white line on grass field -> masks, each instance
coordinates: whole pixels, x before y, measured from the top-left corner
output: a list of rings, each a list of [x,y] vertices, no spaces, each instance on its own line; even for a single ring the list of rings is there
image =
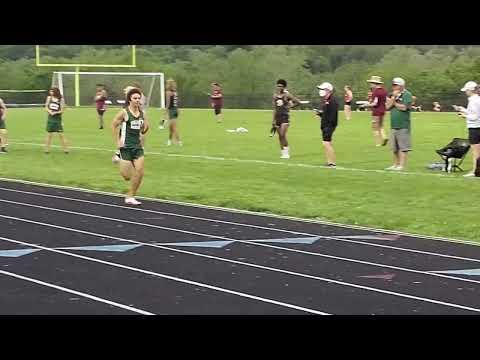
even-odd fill
[[[87,298],[92,300],[110,305],[144,315],[155,315],[155,314],[140,309],[125,305],[105,299],[82,292],[74,290],[43,281],[21,275],[14,273],[0,270],[0,274],[16,278],[37,284],[47,287],[53,288],[60,291],[69,293]]]
[[[211,259],[272,271],[327,282],[386,294],[438,304],[456,307],[466,308],[464,306],[447,302],[390,291],[327,278],[275,268],[239,261],[198,253],[155,244],[148,243],[91,232],[46,223],[42,222],[38,222],[22,218],[0,215],[1,217],[54,228],[86,234],[102,238],[108,238],[147,246]],[[260,243],[256,243],[249,241],[237,240],[225,237],[215,236],[175,229],[169,230],[180,232],[215,238],[266,247],[312,255],[359,263],[376,266],[389,267],[394,268],[391,266],[385,266],[346,258],[342,258],[299,250],[286,248]],[[394,267],[398,270],[417,273],[421,273],[422,275],[433,276],[468,282],[480,283],[480,281],[453,277],[449,275],[400,268]],[[57,211],[95,217],[99,217],[94,215],[78,213],[64,210],[57,209]],[[122,220],[117,220],[120,222],[125,222],[139,225],[138,223]],[[170,229],[163,227],[155,226],[149,226],[165,229]],[[32,205],[33,207],[46,208],[36,205]],[[109,218],[114,221],[118,219]]]
[[[434,240],[480,246],[480,243],[467,240],[442,237],[411,233],[379,228],[373,228],[357,225],[339,223],[318,219],[310,219],[270,213],[252,211],[246,210],[200,204],[171,200],[147,197],[141,196],[137,196],[137,198],[150,201],[162,203],[179,205],[197,208],[214,210],[218,211],[251,215],[259,216],[277,219],[286,220],[325,225],[335,226],[350,229],[354,229],[382,233],[394,234],[417,238],[424,240]],[[20,179],[8,178],[0,177],[0,181],[4,181],[39,186],[56,189],[62,189],[87,193],[106,195],[124,198],[124,194],[95,190],[84,188],[54,184],[50,184]]]
[[[252,159],[246,159],[230,158],[213,156],[186,154],[180,154],[164,153],[145,151],[145,155],[156,155],[168,157],[174,157],[191,158],[207,160],[236,162],[243,163],[255,163],[269,165],[296,167],[319,169],[324,169],[330,171],[344,171],[363,172],[387,174],[392,174],[395,176],[406,176],[410,175],[419,176],[426,176],[441,177],[444,179],[461,179],[461,177],[450,176],[447,174],[432,174],[419,172],[397,171],[390,171],[384,170],[351,168],[338,166],[334,169],[326,166],[309,164],[295,163],[284,161],[280,162]],[[86,150],[91,151],[100,151],[113,153],[114,151],[110,149],[90,147],[74,146],[69,146],[70,149]],[[10,144],[23,145],[39,147],[43,147],[45,144],[24,142],[10,142]],[[61,147],[58,145],[52,145],[52,147]]]
[[[243,297],[268,303],[298,310],[318,315],[330,315],[330,314],[316,310],[298,306],[291,304],[256,296],[219,287],[182,278],[172,276],[121,264],[98,259],[77,254],[61,250],[50,248],[35,244],[3,237],[0,237],[0,240],[23,245],[51,252],[69,256],[114,267],[121,268],[145,274],[152,275],[174,281],[188,284],[210,289]],[[480,309],[471,310],[480,312]],[[469,310],[471,309],[467,308],[465,309]]]
[[[352,243],[362,245],[389,249],[434,256],[467,261],[480,262],[480,259],[464,257],[446,254],[399,247],[388,245],[372,243],[368,242],[342,238],[333,236],[326,236],[314,233],[301,232],[283,229],[264,226],[249,224],[206,218],[161,211],[147,209],[141,208],[127,207],[119,205],[88,200],[62,196],[39,193],[21,190],[12,189],[0,187],[0,191],[6,191],[31,195],[35,196],[59,199],[109,207],[119,208],[124,210],[142,212],[189,219],[232,225],[265,230],[285,233],[304,236],[321,237],[319,238],[345,243]]]

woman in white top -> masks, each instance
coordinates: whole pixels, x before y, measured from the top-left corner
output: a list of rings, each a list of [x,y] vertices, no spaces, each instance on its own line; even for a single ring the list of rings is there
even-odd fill
[[[463,176],[468,177],[475,176],[477,161],[480,157],[480,97],[477,93],[478,85],[475,81],[468,81],[460,91],[464,92],[468,98],[468,105],[466,109],[464,107],[453,105],[454,109],[457,111],[459,116],[466,119],[469,136],[469,140],[471,147],[473,159],[473,165],[472,172]]]

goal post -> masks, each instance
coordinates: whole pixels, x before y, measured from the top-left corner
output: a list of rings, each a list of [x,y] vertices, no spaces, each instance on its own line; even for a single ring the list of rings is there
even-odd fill
[[[164,81],[164,74],[159,72],[152,73],[144,72],[77,72],[59,71],[53,73],[52,81],[52,85],[59,88],[64,98],[67,105],[74,106],[92,106],[94,103],[94,97],[97,85],[102,85],[106,88],[108,100],[114,105],[121,104],[124,99],[124,95],[123,90],[128,86],[139,86],[142,90],[146,98],[146,107],[165,108]]]
[[[35,62],[37,67],[66,67],[75,68],[75,87],[77,91],[75,93],[75,101],[74,105],[77,107],[80,106],[79,89],[79,74],[81,68],[94,68],[136,68],[136,45],[127,45],[127,47],[130,47],[130,59],[129,63],[120,64],[92,63],[86,63],[83,61],[76,62],[74,58],[72,63],[53,63],[49,62],[47,63],[42,60],[41,53],[40,45],[35,45]],[[46,50],[44,46],[44,53],[47,52],[48,54],[48,44]],[[45,60],[45,54],[43,58]],[[48,61],[48,55],[47,58]]]

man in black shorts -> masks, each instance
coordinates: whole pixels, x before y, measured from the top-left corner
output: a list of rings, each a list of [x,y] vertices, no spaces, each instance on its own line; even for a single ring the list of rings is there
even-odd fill
[[[321,119],[321,128],[324,148],[327,160],[327,167],[336,168],[336,156],[332,144],[332,137],[338,123],[338,102],[335,96],[333,96],[333,85],[327,82],[325,82],[317,86],[319,90],[319,94],[322,100],[322,105],[320,109],[317,109],[316,113]]]
[[[282,159],[290,159],[287,137],[286,137],[290,121],[289,118],[289,110],[301,104],[298,99],[287,91],[286,92],[287,83],[284,79],[279,79],[276,84],[276,90],[273,96],[273,119],[272,126],[276,127],[279,138]]]

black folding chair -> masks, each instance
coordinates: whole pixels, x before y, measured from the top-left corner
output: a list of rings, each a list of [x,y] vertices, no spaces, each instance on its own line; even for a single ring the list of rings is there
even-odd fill
[[[454,138],[451,142],[441,149],[435,151],[445,162],[445,172],[453,172],[457,169],[463,172],[463,170],[460,166],[464,159],[470,148],[470,144],[468,139]]]

